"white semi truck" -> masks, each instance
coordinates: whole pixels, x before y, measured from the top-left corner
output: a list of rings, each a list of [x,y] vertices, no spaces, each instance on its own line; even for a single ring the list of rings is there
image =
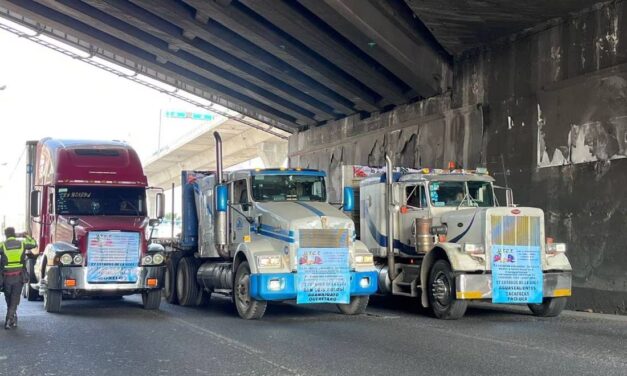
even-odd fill
[[[511,189],[505,189],[507,200],[506,206],[498,206],[495,194],[494,180],[483,168],[472,171],[457,169],[439,170],[429,169],[394,171],[390,158],[386,157],[386,168],[372,174],[373,169],[350,166],[344,166],[344,184],[359,185],[359,206],[360,238],[372,253],[379,273],[379,293],[419,297],[424,307],[430,307],[436,317],[443,319],[457,319],[464,316],[469,300],[482,300],[510,304],[527,304],[534,314],[540,316],[557,316],[562,311],[571,292],[571,266],[565,253],[566,246],[545,237],[544,216],[542,209],[514,205]]]
[[[177,239],[164,243],[168,255],[164,291],[167,302],[187,306],[205,304],[213,292],[232,296],[239,315],[245,319],[257,319],[263,317],[268,301],[294,300],[298,303],[335,303],[344,314],[357,314],[365,311],[369,298],[377,289],[377,275],[372,256],[364,244],[355,239],[355,225],[348,216],[328,203],[324,172],[306,169],[260,169],[222,172],[221,137],[215,132],[217,168],[215,172],[182,171],[183,220],[182,233]],[[352,191],[348,189],[343,209],[352,210]]]

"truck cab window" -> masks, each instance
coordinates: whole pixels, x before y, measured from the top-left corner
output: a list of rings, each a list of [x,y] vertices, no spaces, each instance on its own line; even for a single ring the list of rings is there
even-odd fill
[[[425,194],[424,186],[420,185],[416,185],[414,186],[407,186],[405,190],[406,190],[406,205],[410,207],[417,208],[423,208],[427,207],[426,195]]]
[[[494,199],[493,192],[491,184],[487,182],[475,181],[468,181],[467,184],[469,194],[474,202],[481,207],[489,207],[494,206]]]
[[[288,175],[279,175],[261,174],[253,176],[252,184],[253,196],[254,200],[259,202],[272,201],[311,201],[326,202],[326,188],[323,176],[299,175],[300,174]]]
[[[69,186],[67,187],[57,187],[56,192],[56,213],[62,215],[107,215],[130,216],[146,216],[145,192],[144,188],[128,187],[109,187],[87,186]]]
[[[461,205],[463,207],[489,207],[494,206],[493,191],[489,182],[479,181],[432,181],[429,186],[431,203],[435,207],[456,207]]]

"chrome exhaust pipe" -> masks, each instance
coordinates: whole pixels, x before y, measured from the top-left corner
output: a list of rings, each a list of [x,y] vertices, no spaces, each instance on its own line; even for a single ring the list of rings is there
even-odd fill
[[[388,154],[385,155],[386,165],[386,194],[387,200],[386,204],[387,224],[387,250],[388,274],[390,281],[394,281],[397,276],[395,265],[394,242],[394,211],[393,188],[393,169],[392,162]]]
[[[214,190],[214,207],[216,208],[215,212],[214,233],[214,242],[219,255],[224,258],[229,258],[228,249],[228,228],[227,230],[228,222],[227,211],[223,211],[217,210],[219,197],[218,193],[219,187],[223,182],[223,169],[222,146],[222,140],[220,135],[218,132],[214,132],[214,136],[216,145],[216,182]]]

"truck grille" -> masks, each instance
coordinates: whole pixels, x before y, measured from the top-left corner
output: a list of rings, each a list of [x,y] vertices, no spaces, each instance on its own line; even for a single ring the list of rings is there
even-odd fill
[[[492,244],[498,245],[531,246],[541,246],[541,224],[540,217],[534,216],[506,216],[492,215],[490,218],[490,227]]]
[[[135,282],[137,279],[137,267],[139,266],[140,254],[140,234],[136,232],[100,231],[93,231],[88,233],[87,246],[87,252],[88,282],[93,283],[120,282]]]
[[[299,246],[302,248],[347,248],[349,244],[349,231],[346,229],[301,229],[299,232]]]

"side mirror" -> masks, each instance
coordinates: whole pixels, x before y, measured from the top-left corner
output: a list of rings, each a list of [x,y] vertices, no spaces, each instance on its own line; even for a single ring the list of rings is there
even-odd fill
[[[156,196],[156,218],[161,219],[165,217],[165,195],[162,193],[157,193]]]
[[[39,217],[40,215],[40,210],[41,192],[38,190],[34,190],[30,192],[30,215],[33,217]]]
[[[249,203],[242,203],[241,206],[243,211],[249,211],[249,210],[251,206],[251,204]]]
[[[157,218],[155,219],[150,219],[149,222],[149,227],[154,227],[160,224],[161,220]]]
[[[506,203],[507,207],[515,207],[513,195],[513,191],[511,188],[507,188],[505,192],[506,194]]]
[[[76,231],[75,229],[76,227],[79,223],[80,219],[77,217],[71,217],[67,219],[68,224],[72,227],[72,243],[74,246],[78,246],[78,242],[76,236]]]
[[[392,189],[392,197],[393,201],[392,204],[395,205],[399,205],[400,203],[400,192],[398,188],[398,186],[392,186],[391,191]]]
[[[344,204],[343,209],[346,212],[352,212],[354,209],[354,192],[352,187],[344,187],[343,196],[343,200]]]

